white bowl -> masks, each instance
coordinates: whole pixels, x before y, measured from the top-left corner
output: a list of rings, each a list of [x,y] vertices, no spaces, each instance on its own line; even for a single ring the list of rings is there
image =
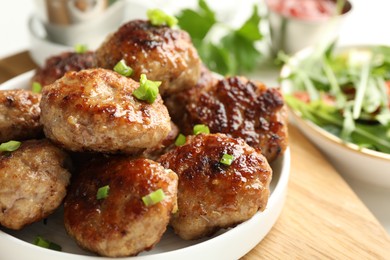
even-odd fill
[[[383,153],[368,149],[362,148],[355,144],[346,142],[334,135],[328,132],[310,121],[302,118],[300,112],[289,109],[291,119],[308,139],[315,144],[320,151],[329,159],[338,172],[348,179],[355,179],[367,183],[387,188],[390,188],[390,154]],[[313,48],[308,48],[299,52],[292,58],[288,64],[284,65],[281,71],[281,77],[284,78],[291,74],[291,65],[297,63],[309,55],[313,52]],[[281,86],[283,93],[288,94],[293,92],[293,87],[290,81],[283,79]],[[339,49],[366,47],[370,46],[344,46]]]
[[[187,241],[180,239],[172,230],[168,229],[158,244],[151,251],[143,252],[136,257],[128,257],[119,259],[173,259],[238,259],[247,253],[261,241],[268,233],[279,217],[285,201],[290,170],[290,151],[288,148],[282,157],[279,158],[271,164],[273,171],[273,177],[270,185],[271,193],[266,209],[262,212],[258,212],[250,220],[238,225],[234,228],[222,230],[213,236],[199,240]],[[108,258],[95,256],[88,252],[81,249],[66,233],[63,223],[63,213],[61,209],[56,211],[53,215],[49,216],[45,225],[42,221],[33,224],[19,231],[11,231],[0,227],[0,259],[15,260],[21,259],[60,260],[99,260]],[[8,81],[0,86],[0,89],[7,89],[28,88],[30,79],[34,75],[31,71]],[[41,235],[47,239],[61,245],[64,252],[50,250],[33,245],[32,243],[37,235]]]

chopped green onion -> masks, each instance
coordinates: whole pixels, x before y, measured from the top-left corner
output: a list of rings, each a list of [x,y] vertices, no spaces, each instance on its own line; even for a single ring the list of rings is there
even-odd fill
[[[11,152],[16,150],[20,147],[21,143],[22,142],[16,141],[10,140],[12,141],[9,141],[5,143],[1,143],[0,146],[0,152]]]
[[[178,21],[176,17],[168,15],[164,11],[157,9],[151,9],[147,11],[147,16],[150,21],[152,25],[158,26],[163,25],[167,25],[172,28],[174,26],[178,23]]]
[[[40,93],[42,89],[42,85],[38,82],[33,82],[32,85],[32,92],[36,93]]]
[[[210,133],[209,127],[206,125],[202,124],[198,124],[193,127],[193,131],[194,135],[201,134],[201,133],[208,134]]]
[[[132,75],[133,71],[133,69],[127,65],[124,59],[122,59],[115,65],[113,69],[118,73],[124,76],[128,77]]]
[[[142,197],[142,199],[143,203],[147,206],[151,206],[160,202],[165,198],[165,195],[162,189],[161,188],[147,195]]]
[[[109,185],[105,185],[107,186],[100,187],[97,192],[97,195],[96,196],[98,200],[107,198],[108,197],[109,189],[110,189]]]
[[[186,140],[186,136],[182,134],[179,134],[176,139],[175,144],[177,146],[181,146],[185,144]]]
[[[347,2],[346,0],[337,0],[336,3],[336,11],[335,15],[341,15],[343,12],[343,10]]]
[[[158,95],[159,91],[158,87],[161,85],[161,81],[154,81],[148,80],[145,74],[141,74],[140,79],[140,85],[133,93],[133,94],[137,99],[146,101],[151,104],[154,102]]]
[[[34,244],[41,247],[58,251],[61,251],[62,249],[63,248],[59,245],[55,243],[51,242],[47,240],[46,240],[40,236],[37,236],[35,239]]]
[[[83,44],[76,44],[74,47],[75,52],[79,54],[82,54],[88,51],[88,49],[87,45]]]
[[[222,164],[230,166],[232,163],[234,159],[234,156],[229,154],[223,154],[222,159],[221,157],[220,163],[222,163]]]

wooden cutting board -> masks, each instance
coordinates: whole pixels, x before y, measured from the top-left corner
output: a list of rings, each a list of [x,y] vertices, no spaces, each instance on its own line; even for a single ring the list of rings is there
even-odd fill
[[[374,216],[360,200],[348,185],[324,158],[322,154],[291,124],[289,128],[291,155],[291,172],[286,202],[283,210],[278,220],[268,235],[251,251],[242,259],[376,259],[390,259],[390,237]],[[29,57],[27,52],[23,52],[4,59],[0,60],[0,83],[36,67]]]

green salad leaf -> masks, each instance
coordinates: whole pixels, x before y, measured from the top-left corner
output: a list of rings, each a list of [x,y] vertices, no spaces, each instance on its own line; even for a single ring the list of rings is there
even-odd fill
[[[290,107],[299,112],[303,118],[309,120],[335,135],[348,142],[354,143],[360,146],[390,154],[390,47],[384,46],[379,46],[368,48],[352,48],[339,52],[335,52],[335,45],[331,44],[326,48],[314,50],[312,55],[308,56],[296,63],[290,62],[291,58],[283,54],[279,55],[279,60],[289,64],[291,68],[291,74],[282,80],[290,81],[293,91],[286,97],[286,101]]]
[[[291,95],[286,95],[285,99],[288,105],[295,110],[301,113],[302,118],[307,119],[334,135],[338,136],[345,141],[354,143],[362,147],[379,151],[386,153],[390,153],[390,132],[388,126],[380,125],[369,125],[353,121],[353,129],[344,130],[349,134],[342,134],[345,119],[352,120],[352,117],[344,117],[336,107],[325,104],[323,101],[318,101],[307,103],[304,102]]]
[[[208,6],[205,0],[199,0],[197,10],[185,9],[177,16],[179,22],[179,26],[190,34],[194,44],[197,49],[202,60],[208,68],[223,75],[240,73],[252,71],[255,67],[262,55],[255,45],[264,38],[259,28],[259,24],[261,20],[257,6],[253,6],[252,15],[238,28],[231,28],[227,25],[217,20],[215,12]],[[214,29],[219,27],[222,28],[227,32],[216,42],[211,40],[211,35]]]

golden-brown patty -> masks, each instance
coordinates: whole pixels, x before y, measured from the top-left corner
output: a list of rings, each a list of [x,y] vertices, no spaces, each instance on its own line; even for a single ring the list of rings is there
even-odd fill
[[[44,127],[45,136],[67,149],[74,151],[91,151],[111,153],[119,152],[130,153],[137,152],[147,148],[155,147],[167,136],[171,128],[169,114],[159,94],[153,104],[138,100],[132,95],[133,91],[139,87],[139,83],[123,76],[113,71],[102,69],[91,69],[78,72],[69,72],[62,78],[54,83],[43,88],[41,105],[41,121]]]
[[[0,90],[0,143],[9,141],[10,140],[23,140],[31,138],[35,138],[42,134],[42,126],[39,121],[41,111],[39,105],[41,98],[41,94],[36,93],[26,90],[19,89],[17,90]]]
[[[288,144],[287,117],[283,98],[280,90],[273,88],[268,88],[263,84],[253,82],[241,77],[228,77],[217,82],[216,84],[208,85],[201,90],[197,90],[190,95],[188,103],[186,105],[186,112],[181,125],[183,131],[187,134],[192,133],[192,129],[195,124],[206,124],[210,129],[211,133],[224,133],[232,137],[244,139],[250,146],[261,149],[262,153],[270,163],[284,152]]]
[[[185,144],[180,146],[164,155],[159,160],[163,166],[176,172],[179,178],[178,193],[178,212],[171,218],[171,224],[178,235],[184,239],[195,239],[213,234],[217,229],[232,227],[252,217],[258,210],[263,211],[266,206],[270,192],[269,187],[272,176],[272,170],[264,156],[257,150],[249,146],[241,139],[230,138],[223,134],[200,134],[195,136],[188,136]],[[219,162],[224,154],[232,155],[234,158],[230,166]]]
[[[66,230],[74,238],[80,246],[101,255],[113,257],[135,255],[142,251],[151,249],[160,239],[168,224],[172,211],[176,209],[177,183],[177,175],[170,170],[165,170],[159,163],[146,159],[132,159],[128,157],[108,158],[102,160],[94,161],[84,168],[72,182],[69,192],[64,205],[64,217]],[[164,190],[165,198],[156,204],[147,207],[143,202],[142,197],[160,189]],[[108,196],[103,199],[97,199],[98,189],[107,185],[109,186]]]
[[[166,26],[153,26],[149,21],[135,20],[122,25],[115,33],[107,37],[106,41],[96,50],[96,54],[98,66],[103,68],[112,69],[120,60],[124,59],[127,65],[134,70],[132,78],[138,80],[141,74],[146,74],[149,79],[157,81],[163,81],[159,89],[162,96],[185,89],[195,85],[200,75],[200,60],[196,50],[192,44],[191,40],[187,32],[176,29],[172,29]]]
[[[43,86],[51,84],[56,80],[62,77],[66,72],[71,71],[79,71],[84,69],[95,68],[96,64],[95,53],[90,51],[84,53],[66,52],[48,58],[45,62],[44,66],[36,70],[35,74],[30,82],[39,82]]]
[[[66,189],[69,183],[70,177],[70,160],[67,154],[46,139],[25,141],[17,150],[10,153],[0,153],[0,224],[11,229],[20,229],[24,226],[40,220],[46,217],[54,211],[61,203],[66,194]]]

